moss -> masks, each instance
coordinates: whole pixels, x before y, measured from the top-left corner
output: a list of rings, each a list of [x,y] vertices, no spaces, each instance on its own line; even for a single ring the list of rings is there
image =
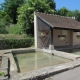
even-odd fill
[[[0,72],[0,76],[4,76],[5,74],[5,72]]]

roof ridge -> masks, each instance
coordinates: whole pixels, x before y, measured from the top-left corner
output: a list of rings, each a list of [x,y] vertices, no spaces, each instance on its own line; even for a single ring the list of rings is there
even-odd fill
[[[74,19],[71,17],[63,16],[59,15],[51,14],[39,12],[35,12],[37,13],[49,15],[57,16],[60,17],[69,18]]]

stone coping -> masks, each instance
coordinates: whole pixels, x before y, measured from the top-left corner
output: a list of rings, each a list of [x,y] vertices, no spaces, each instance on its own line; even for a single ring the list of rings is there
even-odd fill
[[[1,65],[0,72],[4,72],[4,76],[0,76],[0,80],[8,80],[9,79],[8,75],[9,77],[9,60],[7,56],[2,56],[2,60]]]
[[[4,54],[4,55],[9,57],[10,61],[10,72],[13,71],[17,71],[17,67],[13,56],[12,53],[7,53],[9,54]]]
[[[15,53],[20,53],[25,52],[23,53],[28,52],[39,51],[43,51],[47,53],[51,53],[52,55],[52,53],[57,56],[69,59],[74,60],[78,59],[79,57],[80,59],[80,55],[77,55],[65,52],[54,50],[45,49],[41,49],[29,48],[21,48],[17,49],[11,49],[6,51],[5,53],[7,53],[7,51],[9,51],[14,54]]]
[[[53,66],[47,67],[42,69],[30,71],[29,72],[21,73],[19,74],[21,79],[24,80],[28,80],[35,79],[39,77],[50,76],[50,74],[54,74],[53,75],[67,70],[72,69],[78,66],[80,66],[80,60],[77,60],[67,63]]]
[[[50,54],[55,54],[53,55],[57,56],[69,59],[74,60],[79,59],[80,57],[80,55],[77,55],[65,52],[55,50],[43,49],[41,50],[43,51]]]

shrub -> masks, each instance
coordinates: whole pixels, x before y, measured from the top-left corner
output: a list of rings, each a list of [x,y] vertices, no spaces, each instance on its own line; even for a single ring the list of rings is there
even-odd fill
[[[1,44],[0,49],[6,49],[19,48],[31,47],[33,45],[34,41],[35,40],[31,37],[23,39],[6,39],[0,40],[0,46]]]
[[[2,20],[0,20],[0,34],[4,34],[8,33],[6,29],[7,26],[6,25],[4,21]]]
[[[14,26],[13,24],[11,25],[7,28],[7,32],[10,34],[22,34],[22,32],[21,27],[15,24]]]

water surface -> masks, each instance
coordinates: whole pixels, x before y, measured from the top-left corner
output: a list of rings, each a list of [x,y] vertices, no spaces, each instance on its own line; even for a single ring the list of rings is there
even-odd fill
[[[40,69],[46,67],[60,64],[72,61],[64,58],[59,57],[49,54],[41,52],[35,52],[33,53],[24,53],[20,54],[22,53],[18,54],[15,54],[14,57],[18,68],[18,72],[27,72],[28,71]]]

